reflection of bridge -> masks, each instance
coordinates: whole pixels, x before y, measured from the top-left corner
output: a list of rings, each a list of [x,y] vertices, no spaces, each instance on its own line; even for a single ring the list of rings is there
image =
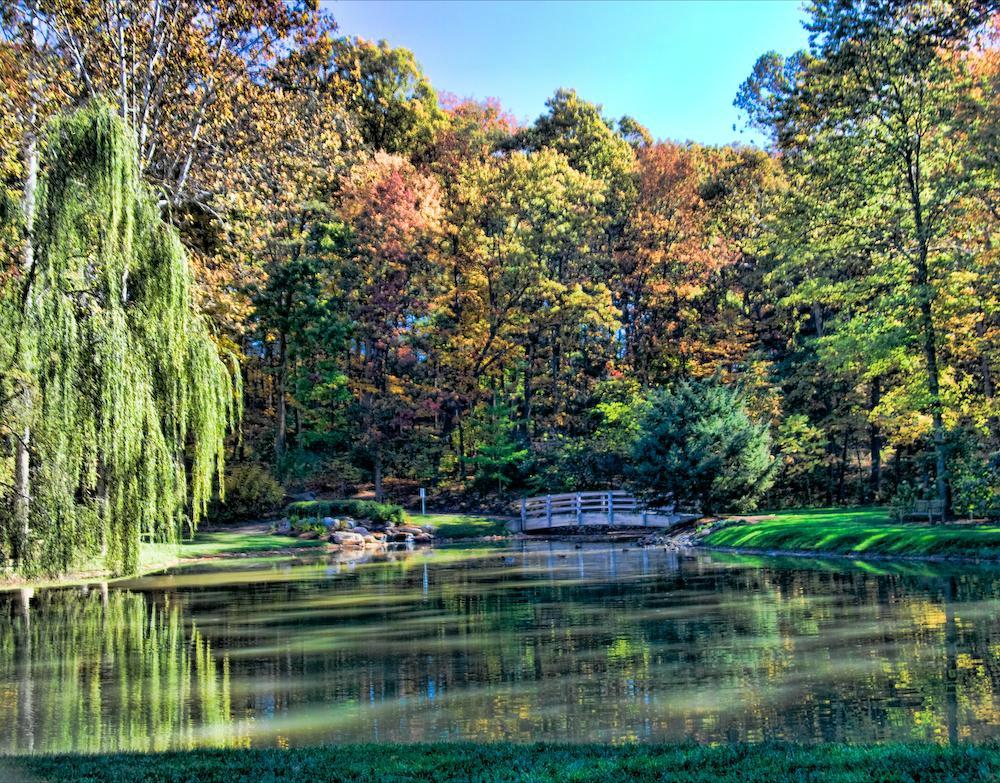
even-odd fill
[[[677,513],[673,507],[647,508],[624,490],[610,490],[552,495],[521,499],[521,531],[527,531],[584,526],[669,528],[681,522],[695,518],[699,515]]]

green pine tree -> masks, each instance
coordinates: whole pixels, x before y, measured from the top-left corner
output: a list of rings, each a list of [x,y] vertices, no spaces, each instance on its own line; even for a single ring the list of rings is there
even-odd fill
[[[651,395],[639,420],[639,435],[633,449],[632,485],[636,494],[656,503],[675,503],[681,506],[699,506],[706,512],[753,507],[772,482],[776,464],[771,455],[771,440],[767,425],[754,422],[747,411],[743,393],[714,381],[701,382],[683,381],[670,391],[660,390]]]

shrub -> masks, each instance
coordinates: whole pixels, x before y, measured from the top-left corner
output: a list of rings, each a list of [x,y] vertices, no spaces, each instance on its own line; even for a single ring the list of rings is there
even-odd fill
[[[988,460],[975,456],[969,456],[953,462],[951,479],[953,512],[957,515],[970,518],[977,517],[993,516],[1000,505],[1000,475],[996,456]]]
[[[284,494],[282,487],[264,467],[256,464],[236,465],[228,471],[225,481],[225,501],[213,500],[208,517],[212,523],[229,523],[262,516],[280,509]]]
[[[380,503],[372,501],[349,499],[301,501],[289,504],[286,511],[290,519],[315,518],[345,516],[360,519],[365,519],[380,523],[401,522],[405,521],[405,513],[402,507],[394,504]]]
[[[699,506],[707,513],[723,510],[752,508],[773,481],[776,464],[770,453],[771,441],[767,425],[754,422],[747,411],[743,393],[714,381],[679,383],[673,390],[653,392],[639,418],[639,436],[633,447],[632,485],[635,492],[653,502],[674,502],[681,506]]]
[[[889,506],[890,512],[897,521],[901,521],[912,511],[916,501],[920,494],[915,487],[905,480],[899,484],[890,500]]]
[[[291,529],[292,533],[297,534],[308,532],[315,532],[321,535],[328,532],[326,526],[314,519],[310,518],[296,518],[292,520]]]

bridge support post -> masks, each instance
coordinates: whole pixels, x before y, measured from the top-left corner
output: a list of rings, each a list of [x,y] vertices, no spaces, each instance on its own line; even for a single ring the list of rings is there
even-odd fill
[[[609,491],[607,494],[607,517],[609,526],[613,526],[614,524],[613,492]]]
[[[551,528],[552,524],[552,504],[551,495],[546,495],[546,513],[547,527]]]

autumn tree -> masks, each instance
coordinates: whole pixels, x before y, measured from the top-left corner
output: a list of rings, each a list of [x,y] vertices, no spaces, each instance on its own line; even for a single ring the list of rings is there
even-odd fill
[[[432,264],[434,241],[440,226],[440,198],[436,182],[400,157],[377,152],[373,158],[354,167],[343,186],[338,211],[350,228],[348,258],[337,285],[349,294],[347,306],[352,326],[349,377],[357,411],[359,444],[370,461],[377,499],[382,499],[384,471],[413,429],[424,392],[412,381],[410,371],[425,359],[414,350],[413,337],[426,313],[429,299],[426,287]]]
[[[437,96],[409,49],[391,47],[384,41],[374,43],[358,38],[341,38],[336,41],[332,53],[329,79],[336,84],[343,97],[344,105],[356,125],[361,138],[372,149],[405,156],[421,155],[432,142],[435,131],[444,121],[444,115],[438,105]]]
[[[863,290],[876,294],[891,285],[905,326],[920,344],[919,370],[925,384],[921,399],[911,399],[913,408],[929,413],[936,492],[939,497],[947,496],[946,418],[950,407],[943,389],[941,303],[952,282],[949,273],[953,256],[947,241],[971,184],[967,169],[961,165],[963,138],[955,110],[970,86],[961,61],[977,29],[985,22],[985,5],[948,3],[909,5],[881,2],[854,5],[822,0],[811,5],[812,50],[787,65],[773,55],[766,55],[741,93],[740,100],[805,170],[804,179],[828,183],[856,196],[859,201],[848,212],[860,222],[838,221],[842,229],[822,223],[832,247],[844,246],[852,235],[866,244],[853,261],[870,281]],[[858,324],[858,333],[871,337],[872,331]],[[878,281],[866,273],[873,268],[880,271]]]

